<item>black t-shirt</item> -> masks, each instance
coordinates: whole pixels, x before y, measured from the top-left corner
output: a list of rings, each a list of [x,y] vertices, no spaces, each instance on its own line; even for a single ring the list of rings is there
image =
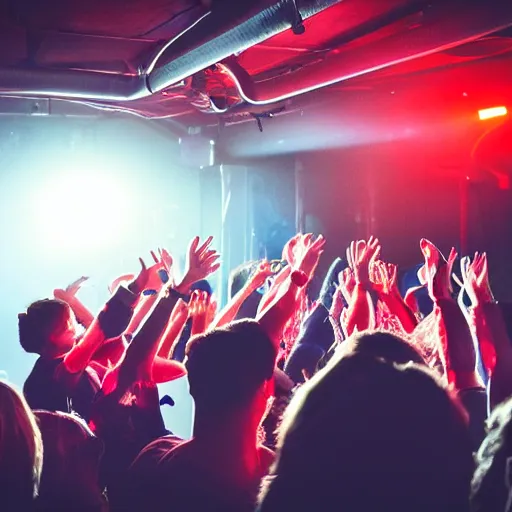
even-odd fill
[[[189,450],[190,442],[180,442],[176,437],[160,438],[146,447],[137,457],[126,476],[122,499],[111,508],[111,512],[176,512],[253,512],[259,481],[248,488],[239,488],[224,480],[194,457],[198,454],[193,450]]]
[[[47,359],[40,357],[36,362],[24,385],[24,395],[31,409],[38,409],[67,412],[74,411],[87,421],[90,416],[92,404],[100,385],[99,380],[94,370],[88,368],[83,372],[73,374],[68,371],[63,363],[63,358],[53,359]]]
[[[107,486],[110,500],[114,502],[120,488],[124,488],[124,474],[140,451],[148,444],[157,439],[168,434],[161,415],[157,385],[151,382],[137,382],[121,394],[116,390],[106,395],[101,390],[95,399],[91,416],[91,425],[96,435],[105,442],[105,452],[102,460],[101,473],[102,482]]]

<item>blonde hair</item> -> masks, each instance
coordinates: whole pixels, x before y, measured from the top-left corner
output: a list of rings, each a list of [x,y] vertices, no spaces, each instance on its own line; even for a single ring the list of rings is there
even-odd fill
[[[16,490],[20,493],[16,498],[30,500],[37,496],[41,477],[43,458],[43,446],[41,433],[34,415],[22,394],[11,385],[4,381],[0,380],[0,485],[9,485],[9,493],[14,495]]]

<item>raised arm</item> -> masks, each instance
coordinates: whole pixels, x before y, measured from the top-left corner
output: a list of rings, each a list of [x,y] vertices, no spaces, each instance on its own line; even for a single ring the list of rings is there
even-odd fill
[[[273,342],[278,350],[286,324],[295,312],[298,304],[298,295],[303,287],[307,284],[308,280],[306,274],[300,271],[293,271],[285,282],[280,286],[279,291],[274,300],[256,319]]]
[[[396,265],[383,262],[384,261],[376,260],[370,269],[371,282],[379,300],[386,306],[391,314],[395,315],[405,332],[412,333],[415,329],[418,323],[414,313],[405,302],[402,297],[398,288],[397,277],[398,270]]]
[[[263,286],[268,278],[273,275],[268,262],[265,261],[260,264],[256,270],[249,278],[243,287],[217,315],[214,320],[210,328],[222,327],[235,319],[238,312],[243,304],[249,296]]]
[[[122,392],[137,381],[152,381],[152,371],[153,363],[163,340],[162,336],[168,324],[169,319],[179,299],[185,297],[190,292],[190,288],[194,283],[207,277],[219,268],[217,261],[219,255],[213,250],[209,250],[212,240],[211,236],[202,246],[199,246],[199,239],[197,236],[190,244],[186,274],[178,286],[166,285],[156,304],[128,347],[124,360],[120,363],[116,385],[117,390]]]
[[[429,294],[434,303],[434,310],[438,325],[440,344],[440,353],[448,380],[458,391],[481,387],[481,383],[476,370],[476,354],[470,330],[463,313],[452,296],[451,281],[452,267],[457,255],[453,248],[447,261],[431,242],[424,239],[420,242],[425,261]]]
[[[188,318],[188,305],[184,300],[180,299],[175,306],[166,328],[159,343],[160,347],[158,353],[158,357],[165,359],[170,359],[174,350],[175,345],[178,341],[185,326]]]
[[[70,307],[79,323],[87,329],[92,323],[94,319],[94,315],[76,296],[81,286],[88,278],[86,277],[81,277],[70,285],[65,289],[58,289],[54,290],[54,298],[67,303]]]
[[[64,359],[64,364],[67,370],[72,373],[77,373],[85,370],[99,346],[106,340],[120,336],[126,329],[132,317],[134,307],[147,281],[148,271],[141,260],[142,268],[136,279],[132,281],[127,288],[120,286],[106,304],[104,308],[92,322],[81,339],[66,355]]]
[[[371,237],[368,242],[362,241],[352,242],[347,252],[347,258],[354,275],[355,285],[347,312],[345,322],[346,335],[351,336],[356,330],[360,332],[375,327],[375,313],[372,298],[370,293],[372,289],[369,274],[369,270],[373,260],[377,259],[380,252],[380,248],[379,241],[375,238]]]
[[[269,289],[262,298],[259,304],[257,313],[261,314],[269,305],[273,303],[279,291],[281,285],[286,282],[292,272],[293,269],[296,268],[298,259],[303,252],[304,246],[305,235],[297,234],[286,243],[283,249],[282,256],[282,260],[288,263],[275,277]]]
[[[299,295],[304,288],[312,279],[325,245],[325,239],[321,236],[315,239],[310,235],[301,235],[302,239],[300,241],[302,248],[297,259],[294,262],[294,269],[286,280],[279,288],[279,290],[272,303],[258,315],[257,319],[270,337],[278,347],[282,337],[283,331],[287,323],[296,311],[298,304]]]
[[[162,272],[168,276],[165,263],[162,258],[157,257],[156,253],[151,251],[151,256],[153,260],[153,264],[148,270],[147,282],[145,284],[145,288],[136,306],[133,316],[127,329],[127,333],[134,334],[138,329],[154,306],[164,285],[164,281],[162,278]]]
[[[483,363],[490,380],[489,404],[492,408],[512,395],[512,345],[508,336],[501,309],[494,299],[489,282],[487,257],[485,253],[481,254],[476,253],[472,263],[465,257],[461,262],[461,270],[464,286],[471,301],[471,306],[469,310],[469,322],[477,338]]]
[[[258,314],[261,314],[274,300],[279,293],[279,290],[282,284],[285,283],[290,276],[293,270],[292,266],[288,265],[282,269],[275,277],[272,282],[269,289],[263,296],[258,306]]]

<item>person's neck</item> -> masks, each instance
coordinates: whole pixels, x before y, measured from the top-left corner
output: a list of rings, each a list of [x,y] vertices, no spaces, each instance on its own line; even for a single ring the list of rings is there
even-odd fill
[[[40,354],[43,359],[50,360],[59,359],[65,357],[67,351],[63,349],[56,344],[50,343],[52,342],[47,342],[43,348]]]
[[[258,437],[259,420],[249,411],[242,411],[226,416],[204,416],[196,411],[193,439],[202,446],[214,457],[223,461],[224,469],[240,480],[252,480],[260,472],[260,463]]]

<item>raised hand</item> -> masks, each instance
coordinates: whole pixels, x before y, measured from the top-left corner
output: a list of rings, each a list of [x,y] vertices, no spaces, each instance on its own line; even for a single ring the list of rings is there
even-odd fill
[[[149,279],[149,275],[148,270],[144,261],[142,258],[139,258],[139,262],[141,266],[141,268],[138,275],[134,277],[133,281],[130,283],[129,288],[133,293],[139,294],[143,292],[146,288]]]
[[[350,304],[351,302],[356,283],[353,271],[350,267],[346,267],[343,271],[339,273],[338,277],[339,283],[339,288],[347,304]]]
[[[347,251],[347,258],[349,265],[353,272],[356,284],[370,285],[370,268],[374,261],[376,261],[380,255],[381,247],[378,239],[371,236],[368,242],[361,240],[356,242],[352,241]]]
[[[87,277],[81,277],[69,285],[66,289],[54,289],[54,297],[59,300],[66,302],[71,298],[76,296],[82,285],[85,282],[90,278]]]
[[[472,263],[469,257],[466,257],[461,260],[461,272],[464,287],[470,298],[473,307],[483,304],[493,302],[494,298],[489,283],[488,268],[487,257],[485,253],[481,254],[476,252]]]
[[[174,260],[171,254],[165,249],[160,248],[158,251],[160,261],[164,267],[160,272],[162,279],[166,283],[168,283],[174,287],[176,278],[174,271]]]
[[[160,248],[159,251],[160,260],[162,263],[166,271],[170,274],[172,270],[174,261],[171,254],[165,249]]]
[[[220,265],[218,262],[220,255],[214,250],[209,249],[214,237],[210,237],[199,247],[200,237],[195,237],[192,241],[189,248],[186,271],[182,281],[177,288],[180,293],[187,293],[192,285],[197,282],[206,278],[219,269]]]
[[[251,289],[256,290],[260,289],[267,281],[267,280],[274,275],[274,272],[272,271],[270,263],[265,260],[260,263],[251,277],[249,278],[251,286]]]
[[[452,298],[452,288],[451,283],[452,267],[458,255],[453,247],[447,261],[436,246],[426,239],[421,239],[420,246],[425,259],[425,277],[430,297],[434,302],[441,299],[448,299]]]
[[[321,234],[315,239],[311,233],[306,235],[302,235],[299,244],[300,248],[297,252],[297,258],[294,266],[295,270],[298,270],[302,272],[311,280],[317,267],[325,245],[325,239]]]
[[[66,293],[73,296],[77,294],[81,287],[89,278],[84,276],[83,276],[78,279],[72,283],[65,289]]]
[[[192,320],[192,324],[191,335],[193,336],[204,333],[209,326],[208,321],[211,316],[211,304],[210,295],[205,292],[194,291],[189,304],[189,316]]]
[[[398,269],[396,265],[386,263],[380,260],[376,260],[370,267],[369,272],[370,276],[370,280],[375,290],[379,293],[388,295],[397,291],[397,277]]]
[[[129,286],[134,293],[141,293],[147,290],[154,290],[158,292],[162,289],[163,283],[159,273],[164,267],[162,263],[152,250],[151,254],[154,264],[148,268],[142,258],[139,258],[141,269],[139,273],[131,283]]]
[[[343,293],[340,287],[338,287],[333,294],[333,298],[331,307],[329,312],[331,317],[335,319],[338,324],[342,312],[344,308]]]
[[[298,245],[301,240],[302,236],[301,234],[297,234],[288,241],[285,245],[283,249],[282,256],[282,260],[287,261],[290,266],[294,266],[296,261],[296,250]]]
[[[116,291],[120,284],[121,285],[128,285],[134,281],[137,275],[133,274],[125,274],[117,278],[109,285],[108,289],[110,293],[111,294],[112,294]]]
[[[85,277],[81,277],[72,283],[65,289],[58,289],[54,290],[54,298],[67,303],[71,308],[80,324],[87,328],[91,325],[94,319],[94,315],[92,313],[76,296],[82,285],[89,278]]]
[[[172,312],[170,319],[170,323],[175,323],[187,318],[189,315],[189,306],[186,302],[181,299],[179,299],[176,304]]]

